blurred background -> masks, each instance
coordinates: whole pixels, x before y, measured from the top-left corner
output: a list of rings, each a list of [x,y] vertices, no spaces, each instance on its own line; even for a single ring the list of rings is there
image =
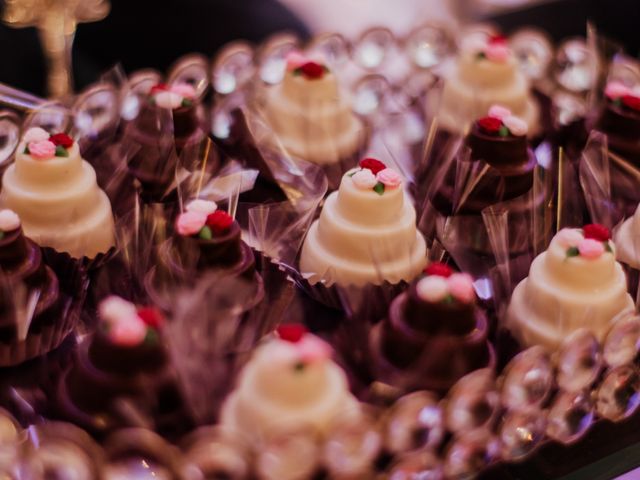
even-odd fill
[[[543,28],[556,40],[584,34],[587,20],[591,20],[600,32],[625,46],[630,55],[637,56],[640,43],[636,30],[640,22],[640,6],[636,0],[348,0],[163,0],[111,0],[111,12],[103,21],[78,25],[73,51],[75,87],[80,89],[94,81],[101,74],[119,61],[127,72],[146,67],[166,70],[174,60],[185,53],[198,52],[210,56],[230,40],[243,39],[256,43],[276,32],[285,30],[297,33],[303,39],[320,32],[341,32],[352,39],[371,26],[386,26],[400,36],[423,22],[443,22],[455,29],[467,22],[490,20],[498,24],[506,33],[523,25],[533,25]],[[15,29],[0,24],[0,45],[3,51],[0,66],[0,81],[43,96],[46,90],[45,63],[36,28]],[[35,10],[42,1],[54,2],[63,0],[25,0]],[[11,0],[0,0],[0,16],[6,7]]]

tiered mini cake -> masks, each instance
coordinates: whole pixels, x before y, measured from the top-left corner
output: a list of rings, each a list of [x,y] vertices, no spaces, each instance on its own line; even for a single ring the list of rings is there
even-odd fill
[[[293,156],[317,164],[332,164],[357,154],[364,142],[363,123],[352,111],[349,98],[339,88],[337,79],[332,71],[323,62],[305,58],[299,54],[293,54],[288,57],[287,69],[283,82],[267,90],[264,106],[264,115],[275,135],[275,142]]]
[[[44,264],[40,247],[23,235],[19,216],[9,210],[0,210],[0,270],[8,284],[10,290],[24,286],[26,295],[37,292],[37,301],[28,332],[40,332],[44,326],[50,325],[59,320],[62,310],[58,278],[51,268]],[[0,317],[0,342],[7,344],[16,341],[18,337],[18,326],[16,322],[16,305],[12,305],[16,298],[3,298],[3,313]],[[24,297],[25,302],[29,301]]]
[[[175,246],[184,266],[191,264],[190,260],[195,260],[196,266],[199,270],[217,270],[251,279],[255,272],[255,259],[251,249],[241,238],[241,229],[238,223],[226,212],[217,208],[216,202],[199,199],[187,203],[185,212],[179,215],[176,221]],[[192,259],[185,257],[195,256],[198,258]]]
[[[445,392],[460,378],[473,370],[491,365],[494,361],[493,351],[487,339],[488,327],[486,315],[477,307],[472,278],[468,274],[456,273],[444,264],[434,263],[425,269],[425,275],[411,283],[409,290],[396,297],[390,307],[388,317],[373,329],[371,335],[372,350],[375,354],[377,377],[384,381],[412,388]]]
[[[129,168],[133,175],[142,183],[144,196],[154,201],[163,200],[174,182],[179,156],[184,149],[197,145],[205,137],[205,133],[201,127],[195,90],[191,85],[180,83],[169,86],[161,83],[151,88],[148,98],[143,98],[138,116],[125,127],[125,136],[139,148],[129,161]]]
[[[153,419],[157,429],[162,430],[169,425],[174,426],[175,418],[180,415],[182,403],[169,363],[161,332],[163,321],[161,314],[153,308],[140,308],[118,297],[108,297],[99,306],[100,322],[98,331],[78,347],[74,364],[60,383],[57,401],[60,414],[66,419],[72,421],[97,434],[105,433],[117,427],[135,424],[135,414],[141,414]],[[125,401],[131,402],[131,406],[126,406]]]
[[[533,188],[533,174],[536,163],[536,159],[527,142],[528,124],[520,118],[514,116],[510,110],[500,105],[493,105],[488,111],[487,115],[475,121],[465,141],[470,153],[468,157],[463,155],[450,168],[443,183],[432,199],[433,204],[443,215],[462,214],[480,214],[483,209],[493,204],[514,199],[527,193]],[[461,184],[456,179],[463,175],[458,172],[459,168],[474,173]]]
[[[472,120],[479,117],[494,104],[504,105],[529,125],[529,136],[536,135],[540,129],[539,120],[539,106],[531,95],[529,81],[519,69],[517,60],[508,45],[507,38],[500,36],[493,36],[484,38],[474,37],[464,42],[456,62],[444,72],[445,83],[439,113],[439,121],[444,128],[453,132],[462,132]]]
[[[322,435],[338,416],[358,406],[358,401],[350,394],[345,372],[331,360],[331,347],[319,338],[307,332],[300,324],[279,326],[276,337],[267,340],[257,349],[241,373],[236,387],[224,404],[221,415],[221,425],[234,429],[257,442],[275,432],[309,426]]]
[[[640,88],[631,89],[618,82],[610,82],[606,87],[603,105],[596,119],[594,127],[607,135],[607,143],[610,154],[610,174],[612,199],[618,210],[617,214],[621,217],[631,216],[640,202],[640,193],[637,174],[630,173],[629,167],[640,171]],[[628,162],[627,167],[621,162]]]
[[[63,133],[52,135],[39,128],[31,128],[26,134],[17,151],[15,162],[9,166],[2,179],[1,205],[16,212],[20,216],[25,234],[41,246],[48,246],[76,257],[94,257],[109,250],[114,244],[114,222],[109,199],[97,184],[95,170],[81,158],[77,142]]]
[[[620,264],[615,259],[615,251],[608,229],[599,225],[588,225],[581,229],[562,229],[553,239],[547,251],[536,257],[531,266],[529,276],[515,288],[507,313],[507,321],[511,330],[524,346],[542,345],[554,351],[571,332],[583,327],[589,329],[602,340],[614,318],[625,310],[634,308],[634,302],[627,292],[625,274]]]
[[[313,283],[322,281],[329,285],[336,283],[340,285],[363,285],[367,283],[379,284],[385,281],[392,283],[412,280],[426,264],[426,246],[424,238],[416,228],[416,212],[403,188],[401,175],[376,159],[366,159],[360,162],[359,167],[346,173],[343,177],[338,191],[331,194],[326,199],[319,219],[312,224],[304,243],[300,259],[300,271]]]

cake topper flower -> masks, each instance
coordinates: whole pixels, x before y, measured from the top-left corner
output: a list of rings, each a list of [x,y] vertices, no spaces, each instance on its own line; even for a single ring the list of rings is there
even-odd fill
[[[287,343],[286,355],[282,355],[288,362],[292,362],[295,371],[302,371],[310,364],[323,361],[330,358],[332,352],[331,348],[326,342],[314,335],[309,333],[303,325],[299,324],[284,324],[277,327],[276,334],[279,339]]]
[[[511,51],[509,47],[507,38],[501,35],[492,35],[487,37],[483,44],[479,44],[476,48],[477,48],[476,58],[479,60],[487,60],[498,63],[504,63],[511,57]]]
[[[486,117],[480,118],[477,122],[479,129],[488,135],[504,137],[514,136],[519,137],[526,136],[528,132],[528,126],[526,122],[520,118],[512,114],[510,110],[505,107],[499,105],[495,105],[490,108]]]
[[[160,83],[152,87],[150,91],[150,101],[163,108],[167,108],[174,109],[182,107],[189,107],[193,105],[193,102],[196,96],[196,91],[192,85],[185,83],[179,83],[170,85]]]
[[[217,209],[217,205],[215,202],[198,199],[192,201],[186,205],[186,211],[180,214],[176,220],[176,230],[179,235],[198,237],[207,240],[212,239],[214,235],[221,235],[227,232],[231,227],[234,220],[228,213]]]
[[[427,302],[436,303],[452,303],[456,302],[468,304],[474,301],[476,297],[472,278],[469,274],[454,272],[451,268],[444,264],[436,262],[429,265],[424,271],[425,275],[416,285],[416,290],[419,298]]]
[[[382,196],[387,189],[397,189],[402,183],[402,177],[396,170],[389,168],[382,162],[373,158],[365,158],[359,162],[359,169],[348,174],[355,186],[361,190],[372,190]]]
[[[622,108],[635,111],[640,113],[640,87],[631,88],[618,81],[612,81],[607,84],[605,88],[605,96],[614,104]]]
[[[162,327],[164,320],[159,311],[151,307],[138,308],[133,304],[117,296],[111,296],[102,301],[99,307],[99,314],[101,322],[101,329],[114,344],[125,347],[133,347],[144,343],[153,344],[158,342],[158,330]]]
[[[295,51],[288,54],[287,59],[287,70],[295,76],[301,76],[308,80],[322,79],[326,73],[330,72],[323,59],[318,56],[308,57],[297,51]]]
[[[13,211],[8,209],[0,210],[0,239],[4,238],[5,233],[13,231],[19,228],[21,224],[20,217]]]
[[[559,231],[556,237],[561,247],[565,249],[567,258],[570,258],[579,256],[586,259],[596,259],[602,256],[605,252],[614,253],[610,243],[611,235],[609,230],[604,226],[597,224],[584,225],[583,229],[574,229],[566,228]]]
[[[23,153],[29,155],[33,158],[40,160],[45,160],[53,158],[54,156],[61,157],[69,157],[68,150],[73,146],[74,141],[71,137],[64,133],[58,133],[51,135],[43,129],[38,127],[35,127],[28,130],[25,134],[23,138],[25,145]]]

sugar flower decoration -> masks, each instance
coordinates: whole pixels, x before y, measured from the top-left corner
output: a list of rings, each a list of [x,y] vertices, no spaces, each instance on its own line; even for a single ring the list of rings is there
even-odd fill
[[[213,202],[201,201],[197,200],[187,205],[187,211],[183,212],[177,217],[175,226],[178,234],[182,236],[193,236],[208,240],[212,239],[214,235],[221,235],[229,231],[234,221],[232,217],[226,212],[217,209],[217,205]]]
[[[567,259],[578,256],[590,260],[599,258],[605,253],[612,253],[613,251],[610,241],[611,237],[610,231],[602,225],[596,224],[589,224],[580,229],[562,229],[556,236],[556,240],[561,247],[565,250]]]
[[[158,84],[151,88],[151,101],[160,107],[174,109],[182,107],[187,107],[192,106],[196,96],[196,91],[192,85],[185,83],[178,83],[172,85]]]
[[[318,55],[306,56],[297,50],[288,54],[287,59],[287,71],[291,72],[294,76],[300,76],[308,80],[313,80],[322,79],[326,73],[330,71],[322,57]]]
[[[69,149],[73,146],[74,141],[71,137],[64,133],[50,134],[41,128],[36,127],[28,130],[25,134],[23,140],[26,146],[23,153],[31,156],[32,158],[40,160],[47,160],[56,157],[69,157]]]
[[[347,174],[351,179],[357,188],[363,190],[372,190],[382,196],[386,189],[394,189],[399,187],[402,183],[402,177],[396,170],[389,168],[382,162],[373,158],[367,158],[359,161],[359,169]]]
[[[0,210],[0,238],[2,238],[5,232],[9,232],[17,229],[20,227],[21,223],[19,216],[13,211],[8,209]]]
[[[612,81],[607,84],[605,88],[605,96],[616,105],[623,108],[637,112],[640,112],[640,92],[638,88],[639,87],[631,88],[618,81]]]
[[[216,202],[207,200],[200,199],[196,199],[189,202],[186,206],[186,211],[191,212],[196,212],[203,213],[207,215],[214,213],[217,209],[217,205]]]
[[[504,63],[511,57],[512,53],[508,45],[507,38],[501,35],[494,35],[487,38],[483,45],[479,45],[475,47],[477,49],[476,58],[479,60],[486,60],[498,63]]]
[[[293,366],[296,371],[302,371],[310,364],[324,361],[330,357],[332,353],[331,347],[324,341],[316,336],[309,333],[305,327],[299,324],[285,324],[278,327],[276,331],[277,337],[284,342],[288,352],[286,358],[290,356]]]
[[[505,107],[499,105],[495,105],[490,108],[486,117],[481,118],[476,122],[480,130],[488,135],[504,137],[515,136],[519,137],[528,135],[528,124],[522,119],[512,114],[510,110]]]
[[[455,272],[449,267],[441,263],[433,263],[425,269],[425,276],[418,281],[416,285],[416,290],[418,297],[427,302],[435,303],[442,302],[448,303],[457,302],[468,304],[474,301],[476,297],[472,277],[468,274]]]
[[[111,296],[104,300],[99,306],[99,312],[102,330],[113,344],[125,347],[133,347],[142,344],[143,342],[152,343],[157,341],[157,330],[163,325],[163,318],[157,310],[149,308],[138,309],[135,305],[119,297]]]

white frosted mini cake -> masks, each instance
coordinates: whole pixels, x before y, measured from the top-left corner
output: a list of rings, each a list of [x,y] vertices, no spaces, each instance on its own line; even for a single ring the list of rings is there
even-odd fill
[[[304,427],[310,427],[322,435],[335,419],[346,412],[358,407],[358,402],[350,392],[344,370],[331,360],[331,347],[321,339],[307,332],[303,325],[289,324],[278,328],[276,336],[265,340],[257,349],[241,373],[236,388],[225,402],[221,415],[222,424],[242,433],[248,438],[258,441],[274,433]]]
[[[360,119],[352,112],[350,100],[346,93],[340,91],[337,79],[324,62],[311,60],[298,54],[289,55],[286,73],[282,83],[267,89],[264,110],[265,117],[275,135],[274,142],[278,143],[290,154],[303,160],[318,164],[332,164],[357,154],[365,140],[364,128]]]
[[[40,128],[31,128],[26,134],[17,151],[15,161],[3,175],[0,205],[14,211],[20,216],[25,234],[40,245],[51,247],[59,251],[67,252],[74,257],[93,257],[108,250],[114,245],[114,221],[109,199],[97,184],[95,169],[81,158],[77,142],[63,133],[52,135]]]
[[[518,68],[518,63],[505,38],[501,36],[493,36],[484,38],[475,37],[463,43],[458,59],[444,72],[445,82],[439,113],[439,119],[443,127],[450,131],[461,132],[475,119],[481,117],[493,104],[499,104],[509,109],[513,114],[526,122],[529,127],[529,136],[535,135],[539,130],[539,107],[532,96],[528,79]]]
[[[528,277],[515,288],[507,313],[507,321],[515,336],[526,346],[539,344],[555,350],[569,334],[582,327],[588,328],[602,340],[614,318],[627,309],[632,310],[635,304],[627,291],[625,274],[621,266],[615,259],[615,252],[608,229],[599,225],[588,225],[581,229],[562,229],[553,239],[548,249],[533,260]]]
[[[426,242],[416,227],[416,212],[402,185],[402,178],[397,172],[375,159],[366,159],[360,162],[359,167],[348,172],[343,176],[338,190],[327,197],[319,219],[312,224],[304,243],[300,260],[300,271],[312,283],[322,281],[329,285],[336,283],[340,285],[363,285],[367,283],[379,284],[385,281],[397,283],[403,280],[409,281],[421,272],[426,264]]]

